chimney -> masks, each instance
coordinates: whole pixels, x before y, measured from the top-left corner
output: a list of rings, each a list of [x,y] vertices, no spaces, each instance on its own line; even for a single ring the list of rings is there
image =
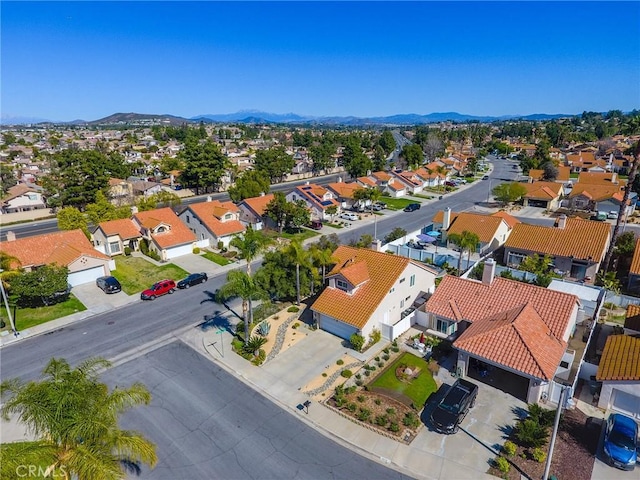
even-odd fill
[[[265,192],[260,192],[260,197],[264,197],[265,196]]]
[[[138,207],[136,206],[132,206],[130,207],[131,209],[131,214],[134,215],[138,213]]]
[[[490,258],[485,261],[484,266],[482,277],[482,283],[486,285],[491,285],[492,282],[495,276],[495,261]]]
[[[310,185],[310,183],[311,182],[307,181],[306,180],[305,185]]]
[[[563,229],[566,227],[567,217],[565,214],[563,214],[558,217],[557,228],[562,229]]]
[[[212,198],[210,195],[206,197],[206,202],[212,202]]]
[[[6,234],[6,241],[15,241],[16,239],[16,237],[14,231],[8,231]]]
[[[445,231],[450,227],[451,215],[451,208],[447,207],[443,214],[443,223],[442,230]]]
[[[372,241],[371,246],[370,248],[373,250],[378,252],[381,251],[381,246],[382,244],[380,240],[376,239]]]
[[[338,176],[337,179],[337,183],[342,183],[343,181],[342,177],[340,176]]]

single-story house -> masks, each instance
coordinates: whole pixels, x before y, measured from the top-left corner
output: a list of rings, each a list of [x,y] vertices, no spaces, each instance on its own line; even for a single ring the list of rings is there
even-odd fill
[[[482,281],[446,275],[422,309],[416,321],[436,335],[453,340],[453,346],[458,352],[456,373],[460,378],[475,374],[471,366],[481,364],[496,369],[502,377],[505,390],[528,403],[536,403],[545,395],[553,399],[559,390],[556,380],[567,376],[574,359],[567,347],[577,321],[580,304],[578,296],[495,276],[495,263],[491,260],[485,262]]]
[[[548,210],[555,210],[560,207],[560,203],[561,199],[564,194],[563,186],[561,183],[551,182],[541,182],[537,181],[532,183],[522,183],[521,185],[526,188],[526,192],[523,197],[523,205],[528,206],[544,208]]]
[[[349,339],[353,333],[358,333],[367,338],[375,328],[379,330],[384,338],[391,340],[405,332],[412,325],[410,314],[416,309],[412,306],[418,298],[434,289],[436,273],[426,265],[407,258],[367,249],[348,246],[339,246],[333,254],[336,264],[327,276],[328,284],[311,307],[314,319],[320,328],[344,339]]]
[[[133,215],[133,220],[137,225],[143,237],[148,243],[149,249],[157,253],[163,261],[167,261],[176,257],[193,253],[193,248],[197,246],[195,234],[182,223],[178,217],[169,207],[157,209],[143,212],[139,212]]]
[[[339,179],[339,181],[327,184],[326,188],[333,192],[335,198],[340,204],[341,209],[345,209],[348,210],[358,206],[354,197],[356,190],[363,190],[365,187],[356,182],[344,182]]]
[[[631,416],[640,421],[640,338],[628,335],[610,335],[606,341],[596,376],[596,380],[602,383],[598,407],[607,410],[615,410]]]
[[[9,188],[6,195],[2,199],[2,208],[0,209],[0,213],[10,213],[28,211],[47,208],[46,201],[42,193],[37,190],[22,183],[20,183]]]
[[[571,219],[562,214],[557,220],[556,226],[552,227],[522,223],[516,224],[504,245],[504,253],[503,262],[507,265],[517,267],[524,258],[534,254],[551,256],[555,270],[572,279],[593,283],[609,245],[611,237],[610,223],[586,220],[576,217]]]
[[[222,202],[217,200],[191,204],[179,214],[179,218],[188,229],[196,236],[200,246],[207,246],[218,248],[221,243],[223,247],[228,247],[231,240],[235,235],[241,234],[245,231],[245,227],[239,219],[240,215],[240,210],[235,204],[229,201]]]
[[[16,239],[12,231],[7,233],[7,241],[0,243],[0,250],[17,259],[20,263],[21,268],[30,271],[44,265],[56,264],[60,266],[65,266],[69,268],[68,283],[72,286],[93,282],[97,277],[109,275],[111,270],[115,268],[115,264],[109,257],[93,248],[86,236],[81,229],[64,231]]]
[[[566,184],[571,182],[570,175],[571,171],[570,167],[566,166],[557,166],[557,175],[554,181],[559,183]],[[541,169],[531,169],[528,174],[529,178],[532,182],[539,181],[543,181],[544,177],[545,171]]]

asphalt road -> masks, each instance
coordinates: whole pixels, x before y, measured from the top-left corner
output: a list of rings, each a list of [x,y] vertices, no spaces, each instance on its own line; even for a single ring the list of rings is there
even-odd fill
[[[137,381],[142,382],[151,390],[152,404],[127,413],[122,420],[127,429],[139,430],[156,444],[159,463],[152,471],[145,467],[138,478],[207,480],[214,479],[404,479],[408,477],[357,454],[322,435],[296,417],[253,390],[181,342],[177,341],[108,371],[102,377],[108,384],[125,386]]]

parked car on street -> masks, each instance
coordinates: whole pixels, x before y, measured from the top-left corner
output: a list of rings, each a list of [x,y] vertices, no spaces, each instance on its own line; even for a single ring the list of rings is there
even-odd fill
[[[484,175],[482,178],[482,180],[488,180],[489,178],[489,176],[488,175]]]
[[[603,449],[606,459],[611,466],[624,470],[634,470],[638,457],[638,425],[634,419],[628,416],[618,413],[611,413],[607,420],[604,437]]]
[[[104,276],[96,279],[96,284],[104,293],[108,294],[117,293],[121,291],[121,285],[117,279],[112,276]]]
[[[437,431],[442,433],[449,434],[457,432],[460,424],[467,414],[470,409],[474,407],[478,391],[478,386],[473,383],[463,379],[458,379],[449,390],[445,396],[431,414],[431,420],[432,424]]]
[[[181,280],[177,283],[177,287],[181,289],[188,288],[191,286],[203,283],[207,281],[208,277],[206,273],[203,272],[199,273],[193,273],[189,275],[185,278]]]
[[[454,181],[446,181],[445,184],[445,186],[455,187],[459,185]]]
[[[405,212],[412,212],[420,209],[421,207],[422,206],[418,203],[410,203],[412,204],[408,204],[404,209]]]
[[[150,289],[144,290],[141,294],[141,300],[154,300],[159,296],[167,294],[171,294],[175,291],[176,285],[173,280],[166,279],[161,281],[154,284]]]
[[[607,214],[607,218],[610,219],[618,219],[618,212],[616,211],[611,211]]]
[[[359,218],[357,214],[348,212],[344,212],[339,215],[339,217],[342,219],[353,221],[355,221]]]
[[[322,222],[315,220],[317,221],[312,221],[306,226],[309,228],[316,230],[321,230],[323,226]]]

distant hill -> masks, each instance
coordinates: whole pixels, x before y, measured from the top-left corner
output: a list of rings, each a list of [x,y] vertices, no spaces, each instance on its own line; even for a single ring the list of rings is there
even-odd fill
[[[235,113],[225,114],[205,114],[190,118],[194,121],[207,120],[215,122],[230,122],[253,123],[302,123],[313,119],[316,117],[304,117],[293,113],[283,114],[277,114],[253,110],[243,110]]]
[[[155,124],[166,125],[181,125],[185,123],[193,123],[193,121],[186,118],[165,114],[140,114],[131,112],[133,113],[116,113],[104,118],[87,123],[90,125],[116,125],[120,124],[143,125],[151,125]]]
[[[16,125],[33,124],[50,122],[51,121],[43,118],[34,117],[18,116],[2,115],[0,118],[0,125]]]

